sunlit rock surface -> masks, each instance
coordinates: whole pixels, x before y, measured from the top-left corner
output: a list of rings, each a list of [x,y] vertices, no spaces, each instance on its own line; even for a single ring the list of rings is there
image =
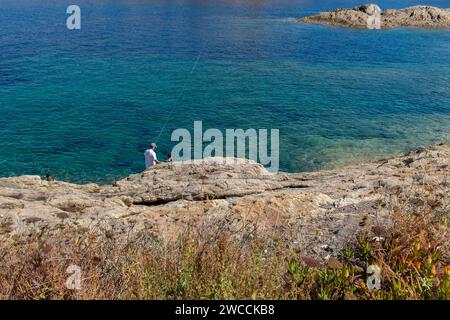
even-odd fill
[[[298,22],[307,23],[318,23],[343,27],[364,28],[368,27],[368,20],[372,16],[379,14],[381,28],[387,29],[401,27],[441,28],[450,28],[450,9],[444,9],[428,6],[415,6],[398,10],[381,10],[379,6],[375,4],[369,4],[347,9],[339,9],[329,12],[323,12],[313,16],[298,19]]]
[[[48,183],[37,176],[25,176],[0,179],[0,240],[14,242],[37,232],[45,234],[57,235],[67,228],[77,228],[92,231],[102,236],[130,241],[136,234],[144,233],[155,239],[174,239],[189,226],[211,226],[211,221],[226,221],[221,227],[235,233],[246,232],[246,226],[252,226],[269,235],[275,232],[311,253],[324,256],[340,249],[344,243],[360,232],[377,225],[387,226],[390,222],[390,212],[379,204],[402,190],[412,194],[421,193],[423,188],[433,188],[444,194],[449,194],[450,155],[450,143],[444,143],[415,151],[400,157],[343,168],[338,170],[299,174],[269,173],[259,164],[246,160],[215,158],[178,164],[162,164],[142,173],[129,176],[112,186],[99,186],[95,184],[79,185],[56,181]]]

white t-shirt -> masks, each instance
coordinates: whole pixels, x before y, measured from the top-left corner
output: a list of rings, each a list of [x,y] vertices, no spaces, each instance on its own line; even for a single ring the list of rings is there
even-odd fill
[[[156,163],[157,157],[155,151],[151,149],[147,149],[144,154],[145,158],[145,163],[146,169],[155,165]]]

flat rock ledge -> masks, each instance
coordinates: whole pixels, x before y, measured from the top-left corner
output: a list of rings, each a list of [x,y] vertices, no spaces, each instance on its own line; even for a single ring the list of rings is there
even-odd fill
[[[136,235],[143,233],[154,239],[171,241],[191,226],[210,228],[225,227],[231,231],[245,233],[246,228],[255,226],[269,235],[275,232],[317,256],[326,256],[340,249],[359,232],[381,225],[389,226],[392,210],[385,206],[379,206],[380,202],[384,203],[403,190],[412,195],[421,194],[431,187],[449,195],[450,153],[450,142],[420,149],[400,157],[357,165],[330,171],[292,174],[284,173],[271,174],[257,163],[241,159],[212,158],[184,163],[161,164],[142,173],[132,175],[109,186],[101,186],[94,184],[80,185],[57,181],[51,182],[44,181],[38,176],[20,176],[0,179],[0,240],[4,243],[18,243],[36,233],[57,236],[68,228],[92,231],[103,237],[129,241]]]
[[[323,12],[313,16],[298,19],[297,21],[303,23],[316,23],[343,27],[358,28],[368,28],[368,21],[377,14],[380,19],[380,28],[385,29],[404,27],[431,28],[450,28],[450,9],[441,9],[436,7],[420,5],[398,10],[389,9],[382,11],[378,5],[374,4],[365,4],[354,8],[344,9],[339,9],[329,12]]]

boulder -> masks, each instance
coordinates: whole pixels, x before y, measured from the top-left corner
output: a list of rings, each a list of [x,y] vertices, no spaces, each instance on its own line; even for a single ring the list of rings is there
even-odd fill
[[[378,5],[374,4],[366,4],[354,8],[357,10],[365,13],[369,15],[374,15],[381,14],[382,10],[381,9]]]

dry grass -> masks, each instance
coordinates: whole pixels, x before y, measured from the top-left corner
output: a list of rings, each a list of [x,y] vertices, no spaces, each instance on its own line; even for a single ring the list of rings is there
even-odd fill
[[[411,195],[398,194],[390,200],[379,204],[381,209],[392,211],[393,225],[389,230],[379,226],[355,236],[355,242],[347,244],[339,257],[329,259],[326,263],[303,255],[292,248],[284,241],[276,240],[270,236],[259,236],[255,233],[244,237],[238,237],[229,233],[226,228],[219,228],[219,232],[211,232],[202,227],[192,228],[177,241],[169,244],[143,237],[138,241],[126,244],[111,240],[102,240],[91,234],[74,230],[56,238],[48,238],[37,235],[13,247],[0,248],[0,299],[448,299],[450,295],[449,241],[448,228],[449,208],[444,196],[430,189],[429,194]],[[381,290],[369,290],[366,283],[368,265],[377,265],[381,267]],[[66,286],[68,265],[80,266],[82,279],[80,290],[69,290]]]

